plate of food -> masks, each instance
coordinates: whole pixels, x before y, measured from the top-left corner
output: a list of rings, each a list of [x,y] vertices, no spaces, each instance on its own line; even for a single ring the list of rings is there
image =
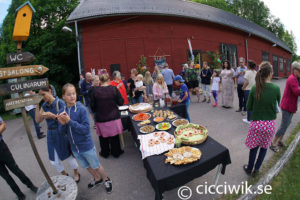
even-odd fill
[[[156,128],[157,130],[164,131],[168,130],[173,126],[169,123],[167,122],[163,122],[158,124],[157,123]]]
[[[133,113],[143,113],[151,111],[153,107],[152,106],[151,104],[145,103],[138,103],[136,104],[130,105],[129,107],[129,111]]]
[[[141,121],[148,120],[151,116],[151,114],[147,113],[140,113],[135,115],[131,118],[135,121]]]
[[[138,126],[142,126],[150,124],[152,122],[149,120],[145,120],[143,121],[139,123],[138,122]]]
[[[159,131],[161,132],[156,132],[152,133],[154,137],[154,138],[149,139],[148,144],[149,147],[153,147],[153,146],[161,144],[174,145],[174,136],[173,136],[168,133],[164,131]]]
[[[208,134],[208,130],[204,127],[200,125],[191,123],[184,125],[182,125],[177,127],[174,133],[176,139],[180,140],[182,144],[189,145],[194,145],[203,143],[207,138]]]
[[[146,126],[144,126],[140,128],[140,132],[145,134],[154,132],[155,128],[154,126],[148,125]]]
[[[165,120],[164,119],[163,117],[155,117],[153,120],[154,122],[159,123]]]
[[[121,111],[128,110],[129,106],[127,105],[122,105],[124,106],[120,106],[117,108]]]
[[[153,113],[153,117],[161,117],[168,120],[172,120],[176,119],[177,116],[174,114],[175,113],[169,110],[155,110]]]
[[[175,165],[183,165],[187,164],[192,163],[200,159],[202,154],[200,150],[199,149],[188,146],[184,146],[184,147],[170,149],[169,152],[168,152],[164,154],[167,158],[165,160],[165,164],[169,163]]]
[[[185,125],[189,123],[188,120],[184,119],[177,119],[173,121],[172,124],[173,126],[177,127],[181,125]]]

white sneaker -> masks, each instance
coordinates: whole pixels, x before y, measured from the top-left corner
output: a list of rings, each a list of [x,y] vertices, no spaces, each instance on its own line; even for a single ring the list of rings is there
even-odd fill
[[[249,123],[251,122],[246,119],[242,119],[242,121],[248,124],[251,124]]]

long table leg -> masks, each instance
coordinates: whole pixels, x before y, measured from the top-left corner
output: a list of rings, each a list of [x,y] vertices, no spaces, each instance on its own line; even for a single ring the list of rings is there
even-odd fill
[[[124,133],[120,134],[119,136],[121,144],[121,147],[124,151],[125,148],[124,135],[123,136]]]
[[[219,164],[218,167],[217,172],[214,182],[215,189],[218,183],[219,178],[221,173],[222,168],[222,164]]]

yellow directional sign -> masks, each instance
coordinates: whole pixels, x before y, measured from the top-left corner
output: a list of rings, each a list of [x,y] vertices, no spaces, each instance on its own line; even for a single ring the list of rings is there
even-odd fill
[[[6,79],[22,77],[31,76],[35,76],[42,75],[49,70],[49,69],[45,67],[42,65],[29,65],[27,66],[23,66],[4,68],[0,68],[0,80],[2,79]]]

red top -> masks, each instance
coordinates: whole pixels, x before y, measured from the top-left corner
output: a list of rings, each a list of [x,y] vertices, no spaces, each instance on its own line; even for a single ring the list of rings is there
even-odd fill
[[[129,103],[127,95],[127,92],[122,80],[121,80],[118,82],[117,82],[113,80],[114,81],[111,81],[110,85],[117,87],[120,83],[121,85],[122,86],[118,88],[124,100],[124,105],[128,104]]]
[[[298,96],[300,96],[300,90],[298,81],[295,75],[293,74],[291,74],[287,80],[283,96],[281,102],[281,106],[280,104],[281,109],[282,109],[291,113],[296,113],[297,109],[297,104]]]

